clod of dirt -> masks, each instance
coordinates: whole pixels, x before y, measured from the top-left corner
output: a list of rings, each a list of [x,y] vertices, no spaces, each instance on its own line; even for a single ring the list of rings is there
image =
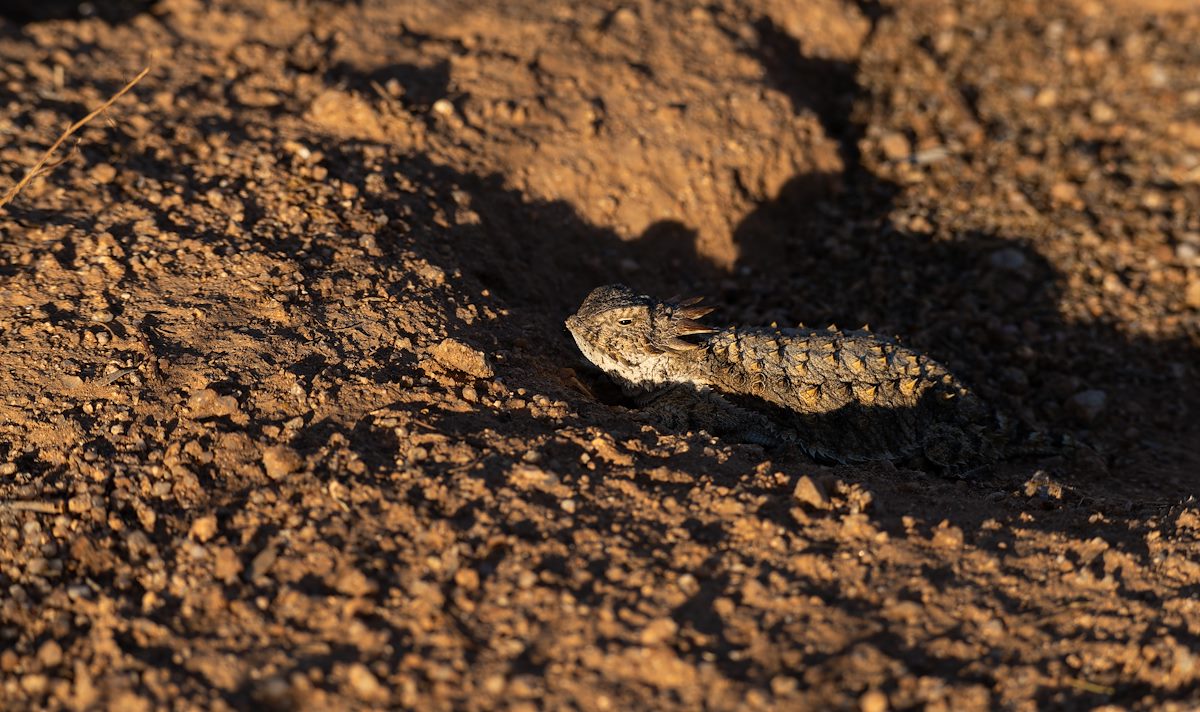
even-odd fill
[[[489,378],[494,376],[494,370],[485,354],[454,338],[446,338],[429,350],[434,359],[444,367],[464,372],[477,378]]]
[[[347,669],[347,680],[355,695],[366,702],[379,702],[386,699],[388,695],[387,689],[379,682],[377,677],[364,665],[356,662]]]
[[[63,651],[60,645],[55,641],[51,640],[45,642],[38,650],[37,656],[38,660],[44,667],[49,668],[57,667],[63,661]]]
[[[243,568],[241,560],[233,549],[228,547],[221,547],[216,550],[214,558],[214,577],[218,580],[228,584],[236,580]]]
[[[207,542],[216,534],[218,525],[216,517],[212,515],[208,515],[196,519],[192,524],[189,530],[189,535],[194,539],[200,542]]]
[[[939,548],[956,550],[962,548],[964,544],[964,534],[961,528],[950,524],[947,520],[943,520],[935,530],[932,539],[932,544]]]
[[[237,399],[231,395],[221,396],[214,390],[209,387],[195,391],[186,403],[193,418],[200,419],[229,416],[238,412],[239,406]]]
[[[886,712],[889,708],[887,696],[883,693],[877,690],[873,690],[863,694],[859,701],[859,707],[862,712]]]
[[[793,498],[814,508],[823,510],[831,508],[831,501],[823,486],[807,475],[803,475],[799,479],[793,491]]]
[[[262,454],[262,463],[268,477],[272,479],[280,479],[298,470],[303,466],[304,460],[296,451],[289,447],[282,445],[267,447]]]

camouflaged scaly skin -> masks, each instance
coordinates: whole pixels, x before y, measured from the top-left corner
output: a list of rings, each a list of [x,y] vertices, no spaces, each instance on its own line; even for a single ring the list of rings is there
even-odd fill
[[[779,407],[783,412],[778,414],[797,435],[797,444],[816,457],[838,461],[875,460],[899,460],[924,454],[937,464],[947,465],[992,459],[987,434],[998,426],[989,409],[945,368],[928,357],[870,332],[803,329],[724,329],[707,338],[697,350],[683,354],[696,375],[696,381],[729,396],[749,396]]]
[[[661,420],[672,425],[697,424],[765,443],[791,442],[818,459],[840,462],[921,458],[941,469],[960,470],[994,460],[1005,429],[995,414],[945,368],[924,355],[867,331],[741,328],[713,329],[695,320],[712,309],[695,306],[697,299],[679,303],[658,301],[616,284],[594,290],[566,323],[584,355],[632,393],[668,394],[647,400],[660,410]]]

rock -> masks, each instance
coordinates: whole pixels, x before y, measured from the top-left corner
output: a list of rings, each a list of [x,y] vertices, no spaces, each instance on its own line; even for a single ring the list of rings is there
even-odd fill
[[[800,477],[793,492],[793,498],[816,509],[828,509],[831,503],[830,499],[822,486],[807,475]]]
[[[1114,109],[1107,104],[1101,101],[1097,101],[1092,104],[1090,108],[1090,114],[1092,119],[1098,123],[1106,124],[1115,120],[1117,115]]]
[[[461,371],[478,378],[489,378],[494,375],[494,371],[485,354],[456,339],[446,338],[430,350],[432,357],[441,365],[447,368]]]
[[[71,390],[77,389],[83,386],[83,380],[79,376],[73,375],[65,375],[60,378],[60,382],[64,388]]]
[[[1194,309],[1200,309],[1200,275],[1196,275],[1190,280],[1185,289],[1185,302],[1188,307]]]
[[[347,675],[347,680],[352,691],[361,699],[368,702],[386,699],[387,691],[380,683],[374,674],[362,663],[355,663],[348,668]]]
[[[28,674],[21,677],[20,684],[21,689],[31,696],[37,696],[43,694],[46,690],[48,686],[48,680],[47,676],[40,674]]]
[[[600,458],[611,464],[624,467],[628,467],[634,465],[634,458],[629,454],[620,450],[613,444],[604,438],[600,437],[595,437],[591,442],[592,447]]]
[[[639,636],[640,642],[644,645],[651,646],[659,644],[669,640],[677,633],[678,626],[672,618],[663,617],[652,621],[643,628]]]
[[[250,567],[247,573],[247,579],[252,582],[256,582],[266,576],[270,571],[278,559],[278,548],[273,542],[264,547],[254,558],[251,562]]]
[[[235,396],[220,396],[212,388],[205,388],[194,392],[190,397],[187,404],[193,417],[199,419],[230,416],[238,411],[239,406]]]
[[[861,712],[885,712],[889,709],[888,700],[885,694],[876,690],[865,692],[860,698],[859,705]]]
[[[131,691],[126,691],[118,693],[110,698],[107,709],[111,712],[148,712],[152,707],[150,701],[142,697]]]
[[[236,552],[232,549],[228,547],[222,547],[216,551],[214,563],[214,574],[215,578],[226,583],[232,583],[242,571],[243,566],[241,561]]]
[[[280,445],[267,448],[262,455],[262,462],[267,475],[272,479],[280,479],[300,469],[304,463],[303,459],[296,451],[289,447]]]
[[[1075,417],[1085,423],[1093,423],[1105,409],[1107,398],[1106,391],[1095,389],[1089,389],[1077,393],[1069,398],[1066,404],[1066,409]]]
[[[89,172],[90,177],[97,182],[103,184],[111,183],[116,177],[117,173],[116,168],[109,164],[102,163],[94,166]]]
[[[1025,266],[1027,260],[1022,252],[1014,248],[1003,248],[992,253],[989,257],[989,262],[992,266],[1002,270],[1014,272],[1018,271]]]
[[[92,709],[95,702],[99,696],[99,692],[95,686],[90,672],[86,663],[76,658],[74,662],[73,709]]]
[[[291,710],[299,707],[291,686],[286,680],[278,676],[272,676],[256,684],[251,693],[252,698],[267,709],[274,710]]]
[[[908,158],[911,153],[911,146],[909,140],[902,134],[898,132],[890,132],[879,139],[879,144],[880,148],[888,160],[897,161]]]
[[[1062,181],[1053,185],[1050,190],[1050,195],[1053,202],[1057,204],[1073,204],[1079,200],[1079,195],[1077,186],[1069,182]]]
[[[378,589],[378,585],[359,570],[352,567],[345,567],[337,572],[334,588],[339,592],[351,596],[363,596],[375,593]]]
[[[936,547],[946,549],[961,549],[964,544],[964,535],[962,529],[956,526],[950,525],[948,521],[943,520],[935,530],[932,539],[932,544]]]
[[[37,655],[38,660],[44,667],[49,668],[58,666],[63,661],[63,651],[59,643],[53,640],[47,640],[39,649]]]
[[[214,536],[217,530],[217,521],[216,517],[212,515],[208,515],[195,520],[191,525],[189,533],[192,538],[202,542],[207,542]]]

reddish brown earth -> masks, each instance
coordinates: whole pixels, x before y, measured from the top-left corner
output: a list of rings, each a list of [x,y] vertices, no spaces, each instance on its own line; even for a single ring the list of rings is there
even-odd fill
[[[317,2],[92,2],[98,17],[77,18],[70,3],[28,3],[32,13],[0,22],[0,189],[16,181],[66,125],[103,101],[148,63],[152,73],[86,130],[65,162],[27,188],[0,216],[0,696],[9,709],[816,709],[1193,709],[1200,701],[1200,387],[1200,13],[1191,2],[720,0],[713,2]],[[1072,467],[1059,459],[1014,462],[970,482],[887,468],[821,467],[798,455],[648,427],[577,355],[561,324],[590,288],[619,280],[658,295],[705,293],[720,307],[713,322],[869,324],[937,357],[1007,410],[1095,445],[1108,467]]]

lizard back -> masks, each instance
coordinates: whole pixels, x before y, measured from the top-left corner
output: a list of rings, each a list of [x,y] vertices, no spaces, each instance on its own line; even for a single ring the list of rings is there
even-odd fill
[[[958,427],[984,426],[989,410],[943,366],[928,357],[870,332],[802,329],[724,329],[708,338],[695,358],[707,385],[734,399],[749,397],[776,406],[775,416],[803,434],[803,448],[820,457],[839,461],[897,459],[918,455],[932,426],[951,423]]]

